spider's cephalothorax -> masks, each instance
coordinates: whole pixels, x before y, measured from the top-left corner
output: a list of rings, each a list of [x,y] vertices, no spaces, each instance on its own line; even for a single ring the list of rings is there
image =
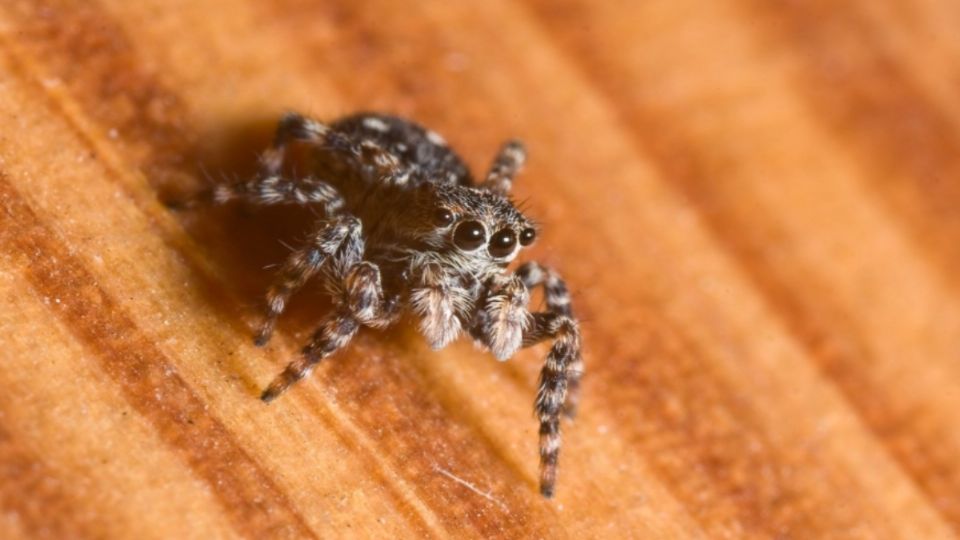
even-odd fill
[[[249,182],[218,186],[186,202],[188,206],[203,201],[222,203],[236,199],[258,204],[300,204],[320,207],[324,213],[304,244],[286,259],[266,295],[265,316],[255,338],[257,345],[266,344],[290,296],[315,274],[321,277],[336,306],[301,353],[263,392],[262,399],[270,402],[313,369],[317,363],[347,344],[361,326],[385,327],[405,313],[417,318],[422,332],[433,348],[442,348],[465,332],[503,361],[521,348],[548,339],[553,342],[541,373],[535,407],[540,423],[540,490],[547,498],[553,495],[560,442],[559,418],[575,412],[579,381],[583,371],[578,324],[573,317],[566,285],[555,272],[531,261],[510,272],[506,266],[537,237],[536,226],[507,199],[512,182],[526,157],[521,143],[512,140],[502,146],[485,178],[476,184],[464,164],[439,135],[404,119],[378,114],[356,114],[329,125],[291,113],[281,120],[273,146],[262,155],[260,173]],[[316,148],[317,169],[326,177],[292,177],[284,174],[288,146],[297,141]],[[546,309],[537,313],[528,311],[530,289],[543,286]]]

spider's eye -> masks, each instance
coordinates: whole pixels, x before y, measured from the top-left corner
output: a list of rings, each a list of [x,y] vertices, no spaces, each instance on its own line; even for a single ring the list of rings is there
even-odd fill
[[[517,240],[516,235],[512,229],[504,229],[494,234],[490,240],[488,248],[489,253],[496,257],[504,257],[510,255],[513,251]]]
[[[485,243],[485,230],[482,224],[477,221],[471,220],[460,223],[456,228],[453,239],[456,246],[467,251],[471,251],[476,249]]]
[[[536,237],[536,233],[535,229],[529,227],[522,230],[520,234],[519,241],[522,246],[528,246],[533,243]]]
[[[452,211],[448,209],[444,208],[440,208],[435,211],[434,216],[434,220],[437,225],[441,226],[445,226],[449,225],[453,222],[455,217]]]

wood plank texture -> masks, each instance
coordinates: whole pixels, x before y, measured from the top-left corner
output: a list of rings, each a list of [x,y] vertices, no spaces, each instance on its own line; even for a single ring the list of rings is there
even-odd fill
[[[482,3],[300,0],[5,0],[0,8],[0,385],[0,538],[957,538],[960,525],[960,4],[946,0],[893,1],[495,0]],[[270,270],[303,228],[305,216],[231,208],[176,214],[161,205],[162,197],[249,172],[278,115],[292,109],[329,119],[359,109],[392,111],[418,120],[444,134],[475,168],[483,168],[503,138],[525,139],[532,157],[515,189],[545,230],[531,256],[563,270],[583,319],[587,367],[582,414],[565,431],[557,498],[548,502],[537,495],[536,423],[529,414],[544,347],[533,348],[502,364],[463,342],[433,353],[412,326],[360,334],[352,346],[268,408],[256,399],[258,390],[295,354],[326,307],[315,290],[297,297],[268,348],[252,347],[251,328]]]

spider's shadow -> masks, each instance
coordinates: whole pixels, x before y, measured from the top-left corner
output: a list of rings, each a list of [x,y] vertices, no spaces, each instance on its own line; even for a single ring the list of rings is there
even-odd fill
[[[300,245],[320,215],[315,210],[291,205],[272,207],[255,206],[238,202],[220,206],[205,205],[196,208],[176,210],[176,216],[187,232],[213,262],[215,275],[206,283],[197,283],[219,318],[242,325],[252,342],[253,324],[259,315],[265,293],[278,265],[290,254],[292,248]],[[192,158],[196,160],[196,175],[172,180],[156,187],[163,201],[179,201],[205,188],[221,183],[247,180],[256,174],[259,154],[270,144],[276,125],[277,117],[252,119],[229,126],[215,133],[206,133]],[[313,280],[293,297],[278,326],[278,331],[293,334],[302,342],[329,308],[329,302]],[[248,375],[249,366],[232,365],[225,367],[235,376],[239,374],[252,392],[259,390]],[[294,167],[299,167],[304,159],[296,159]]]

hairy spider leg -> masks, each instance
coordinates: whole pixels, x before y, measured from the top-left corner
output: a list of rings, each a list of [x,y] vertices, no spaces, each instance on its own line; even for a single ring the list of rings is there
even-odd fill
[[[343,260],[333,264],[334,269],[330,278],[336,280],[335,293],[336,310],[316,331],[310,341],[302,350],[300,357],[290,363],[267,387],[260,396],[264,402],[272,401],[292,385],[310,374],[317,364],[348,344],[361,325],[384,327],[396,320],[395,300],[386,301],[382,287],[379,268],[371,262],[358,260],[363,251],[346,249],[337,254]],[[337,267],[349,268],[345,272],[336,271]]]
[[[372,263],[362,262],[354,266],[344,279],[344,291],[346,298],[340,302],[336,311],[319,328],[296,360],[290,362],[280,374],[274,378],[261,395],[261,401],[270,402],[287,390],[292,385],[309,375],[319,362],[346,346],[357,332],[361,324],[383,327],[395,320],[395,313],[391,312],[383,298],[383,292],[380,286],[378,269]]]
[[[536,262],[532,261],[522,265],[514,272],[524,283],[527,288],[531,290],[535,287],[542,286],[544,291],[544,299],[548,312],[574,318],[569,292],[564,281],[555,271]],[[567,394],[563,409],[566,416],[570,418],[575,417],[580,397],[580,382],[584,372],[583,359],[579,354],[568,368],[569,372]]]
[[[530,346],[547,339],[554,340],[540,375],[535,411],[540,423],[540,491],[546,497],[552,497],[556,480],[556,472],[561,444],[560,415],[574,416],[578,397],[579,383],[583,369],[579,327],[573,315],[568,291],[563,281],[554,271],[535,262],[529,262],[519,267],[516,272],[506,277],[494,278],[488,285],[487,300],[478,312],[473,334],[499,358],[510,357],[519,345]],[[530,288],[543,286],[547,311],[531,313],[527,309]],[[514,337],[519,329],[523,336]]]
[[[401,183],[409,173],[402,165],[397,156],[382,147],[373,140],[352,136],[317,120],[294,113],[288,113],[279,121],[273,147],[264,152],[261,158],[261,176],[271,176],[279,174],[285,158],[288,146],[291,141],[298,141],[348,155],[364,171],[372,175],[374,180],[389,178]]]
[[[315,333],[310,342],[302,351],[301,355],[295,360],[289,363],[283,371],[277,376],[272,381],[262,393],[260,399],[265,402],[270,402],[283,393],[292,385],[310,374],[319,361],[329,356],[347,344],[359,329],[359,322],[346,310],[336,312],[325,321]]]
[[[395,295],[390,298],[386,298],[382,286],[381,271],[377,265],[369,261],[362,261],[354,264],[343,279],[340,295],[342,301],[349,309],[355,319],[363,325],[378,328],[383,328],[394,322],[399,317],[399,298]]]
[[[277,318],[285,309],[289,298],[313,276],[338,252],[345,243],[360,243],[362,253],[361,223],[354,216],[342,215],[329,220],[320,221],[305,246],[290,254],[278,271],[266,294],[264,317],[255,338],[255,343],[259,346],[266,344],[271,337]]]
[[[560,417],[568,389],[568,383],[573,375],[572,366],[580,364],[581,348],[579,327],[575,319],[561,314],[550,312],[532,313],[533,323],[531,328],[524,337],[524,345],[531,344],[542,339],[552,339],[553,343],[541,371],[535,405],[535,412],[540,422],[540,490],[542,495],[548,498],[553,496],[555,488],[557,466],[561,444]]]
[[[526,151],[522,143],[517,140],[509,140],[502,145],[494,159],[489,171],[481,185],[481,188],[498,193],[505,196],[510,192],[514,178],[523,166],[526,160]]]

